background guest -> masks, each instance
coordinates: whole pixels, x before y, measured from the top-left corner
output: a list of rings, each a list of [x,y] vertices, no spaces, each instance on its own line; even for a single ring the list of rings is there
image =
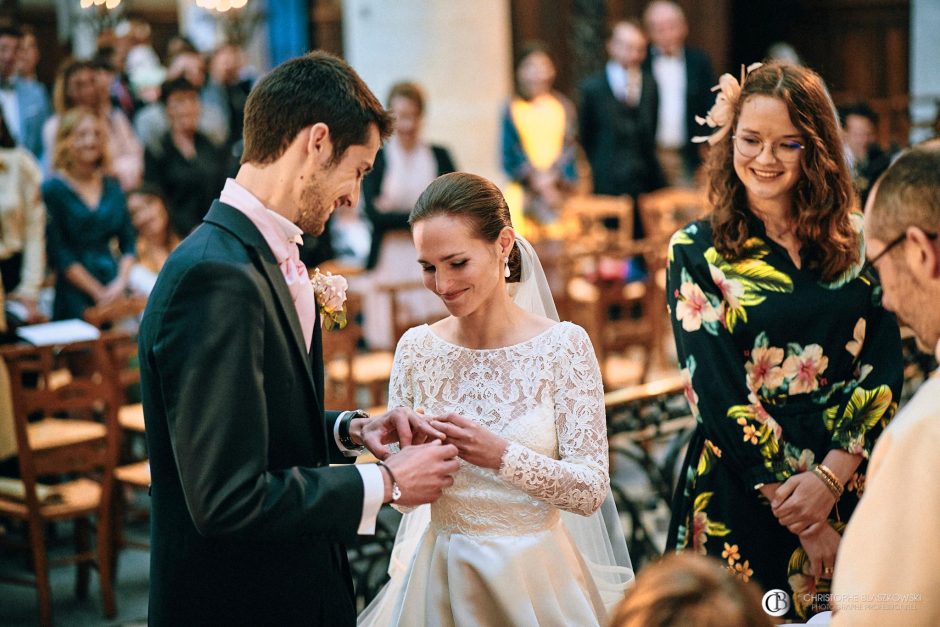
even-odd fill
[[[164,83],[161,89],[161,102],[165,109],[170,126],[157,145],[148,147],[146,151],[146,180],[164,190],[167,196],[171,227],[180,237],[184,237],[200,224],[205,213],[223,187],[226,163],[222,151],[197,129],[200,112],[200,100],[196,88],[184,78],[176,78]]]
[[[558,223],[564,198],[573,190],[577,183],[575,134],[578,125],[574,106],[565,96],[553,89],[556,72],[554,64],[545,46],[540,43],[529,43],[519,54],[516,65],[516,93],[504,108],[502,116],[502,169],[513,183],[505,194],[519,233],[536,241],[544,235],[554,238],[560,237],[560,233],[551,234],[552,227]]]
[[[711,103],[711,88],[715,81],[711,63],[705,51],[685,45],[689,30],[683,10],[678,4],[669,0],[656,0],[647,6],[643,18],[651,42],[649,53],[643,66],[652,73],[659,87],[658,120],[656,139],[658,155],[669,185],[676,186],[694,186],[696,169],[701,163],[699,147],[692,142],[692,137],[703,134],[694,117],[707,110]]]
[[[117,180],[107,174],[109,163],[106,122],[94,111],[81,106],[68,111],[62,118],[57,131],[53,159],[55,175],[43,184],[42,191],[48,213],[47,236],[47,252],[51,265],[57,271],[52,319],[80,318],[87,307],[112,301],[124,293],[134,258],[135,233],[126,207],[124,195]],[[112,253],[111,242],[116,238],[119,258]]]
[[[132,223],[137,233],[136,246],[136,259],[129,276],[128,287],[132,293],[148,297],[157,279],[158,274],[169,255],[180,241],[178,236],[171,230],[165,197],[158,187],[147,183],[127,193],[127,204]]]
[[[655,152],[655,142],[659,101],[656,82],[649,70],[643,68],[646,51],[647,40],[638,22],[622,21],[614,25],[607,46],[609,60],[604,70],[588,78],[581,86],[580,121],[580,137],[592,170],[593,190],[595,194],[636,196],[662,187],[666,183]],[[641,227],[638,218],[635,227]]]
[[[421,87],[412,82],[399,82],[392,87],[387,102],[395,121],[394,133],[376,155],[373,169],[363,181],[362,194],[364,211],[373,228],[372,243],[366,266],[370,271],[368,280],[372,285],[413,281],[420,284],[422,277],[408,222],[409,213],[420,195],[430,182],[441,175],[456,170],[447,148],[427,143],[421,137],[426,103]],[[387,295],[359,288],[364,294],[363,311],[367,312],[363,329],[366,340],[372,348],[391,348],[398,340],[392,336],[391,311]],[[420,288],[404,302],[415,317],[436,312],[444,313],[439,299]]]
[[[16,145],[2,115],[0,115],[0,274],[3,290],[6,295],[8,317],[11,303],[19,303],[23,310],[13,315],[17,322],[34,323],[42,318],[37,307],[40,287],[45,274],[45,235],[46,213],[40,190],[42,178],[40,166],[30,152]]]
[[[722,557],[742,580],[755,579],[764,589],[781,589],[792,595],[791,617],[805,618],[828,608],[812,595],[829,587],[842,528],[857,504],[870,451],[897,406],[903,378],[897,321],[881,307],[877,279],[863,271],[861,217],[851,212],[855,204],[833,104],[819,75],[801,66],[773,63],[751,70],[739,92],[723,77],[732,115],[712,137],[707,166],[711,218],[695,222],[673,235],[669,253],[667,295],[680,365],[688,381],[687,398],[698,421],[674,497],[667,548]]]
[[[723,564],[713,559],[690,554],[673,554],[645,567],[639,574],[620,605],[614,610],[609,623],[610,627],[674,627],[679,626],[712,627],[769,627],[773,624],[762,608],[760,589],[752,582],[746,583],[733,576]]]
[[[54,168],[54,152],[53,147],[62,115],[73,107],[81,107],[95,111],[105,120],[110,164],[108,173],[118,179],[123,190],[139,184],[143,169],[143,154],[141,146],[124,114],[118,109],[111,107],[109,97],[109,85],[113,73],[101,62],[71,60],[66,62],[57,76],[53,91],[56,114],[48,119],[43,128],[43,139],[46,157],[43,163],[48,175]]]
[[[208,78],[201,94],[202,101],[211,106],[220,113],[227,132],[226,147],[241,139],[245,104],[252,85],[251,81],[243,78],[241,74],[244,63],[244,51],[238,46],[231,43],[223,43],[214,50],[209,60]]]
[[[855,188],[863,206],[867,198],[871,187],[880,174],[887,168],[893,155],[882,148],[877,141],[877,132],[878,116],[865,102],[857,102],[838,108],[845,145],[845,150]]]
[[[17,51],[16,66],[16,75],[24,79],[38,82],[38,78],[36,69],[40,58],[40,50],[36,39],[35,30],[30,26],[24,25],[20,28],[22,35]]]
[[[7,26],[0,26],[0,110],[7,121],[9,131],[17,143],[30,151],[37,159],[41,159],[43,154],[42,133],[43,125],[51,113],[46,88],[35,80],[18,77],[16,73],[18,49],[22,34],[19,29]]]

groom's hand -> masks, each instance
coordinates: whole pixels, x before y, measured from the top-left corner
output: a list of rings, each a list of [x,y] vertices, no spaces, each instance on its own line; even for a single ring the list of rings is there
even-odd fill
[[[350,435],[355,439],[359,430],[358,438],[369,451],[378,458],[384,460],[391,454],[387,446],[391,443],[399,443],[402,449],[412,445],[423,444],[432,440],[443,440],[444,434],[432,427],[428,419],[421,414],[407,408],[400,407],[379,416],[371,417],[362,421],[361,426],[354,423],[350,425]]]
[[[439,498],[444,488],[453,484],[453,475],[459,468],[456,446],[442,444],[440,440],[435,439],[426,444],[412,445],[393,455],[388,456],[385,463],[392,472],[401,491],[401,496],[395,504],[406,506],[414,506],[432,502]],[[382,473],[386,483],[385,503],[391,500],[391,486],[387,473]]]

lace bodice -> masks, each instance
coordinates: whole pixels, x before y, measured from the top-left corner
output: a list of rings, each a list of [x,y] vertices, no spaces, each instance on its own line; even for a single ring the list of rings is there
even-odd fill
[[[599,369],[590,341],[582,328],[562,321],[526,342],[498,349],[476,350],[458,346],[441,339],[426,325],[407,331],[397,347],[390,385],[389,406],[422,407],[429,416],[453,412],[472,419],[510,441],[498,473],[462,462],[454,483],[431,508],[432,526],[441,531],[470,534],[521,534],[545,529],[556,523],[558,508],[587,516],[599,508],[608,491],[608,456],[602,384]]]

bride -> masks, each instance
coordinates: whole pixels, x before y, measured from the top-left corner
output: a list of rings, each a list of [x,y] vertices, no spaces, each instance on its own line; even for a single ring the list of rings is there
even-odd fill
[[[606,425],[600,372],[588,336],[579,326],[559,321],[541,266],[529,243],[514,234],[505,200],[496,186],[480,177],[462,172],[439,176],[422,194],[409,218],[426,287],[442,299],[451,316],[439,322],[410,329],[398,343],[390,386],[389,406],[421,409],[435,418],[431,424],[457,446],[462,462],[453,484],[436,503],[406,512],[399,529],[389,571],[391,580],[359,618],[359,625],[515,625],[605,625],[607,609],[619,601],[633,573],[609,487]]]

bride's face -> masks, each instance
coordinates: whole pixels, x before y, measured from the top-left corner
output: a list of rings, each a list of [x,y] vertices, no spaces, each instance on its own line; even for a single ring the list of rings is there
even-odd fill
[[[422,271],[424,286],[439,296],[450,313],[456,317],[465,316],[472,313],[490,301],[500,288],[504,290],[503,266],[500,243],[496,242],[486,242],[475,235],[470,224],[465,219],[444,215],[437,215],[415,223],[413,227],[413,237]]]

